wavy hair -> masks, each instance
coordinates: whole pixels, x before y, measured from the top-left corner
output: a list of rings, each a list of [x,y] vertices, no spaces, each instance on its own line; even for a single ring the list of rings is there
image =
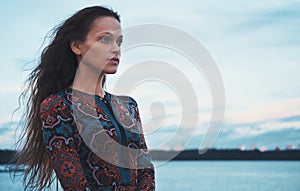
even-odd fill
[[[20,96],[26,100],[25,111],[21,119],[25,122],[22,128],[22,132],[17,143],[17,148],[18,152],[16,158],[15,175],[21,166],[26,169],[22,172],[23,178],[23,182],[25,186],[25,190],[42,190],[49,187],[54,180],[55,176],[49,155],[47,155],[45,146],[42,135],[42,126],[40,116],[40,106],[42,101],[48,96],[70,86],[73,82],[78,65],[77,59],[70,47],[70,43],[74,41],[79,41],[84,42],[87,35],[96,19],[100,17],[112,17],[116,19],[120,22],[120,18],[118,14],[112,10],[101,6],[94,6],[85,8],[77,12],[58,26],[54,28],[51,36],[52,39],[48,46],[44,48],[39,59],[38,64],[29,75],[25,82],[26,88]],[[102,84],[103,87],[105,81],[105,77]]]

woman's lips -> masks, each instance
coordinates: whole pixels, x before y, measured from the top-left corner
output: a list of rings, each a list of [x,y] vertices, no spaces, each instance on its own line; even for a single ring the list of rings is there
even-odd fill
[[[115,57],[111,59],[110,58],[110,63],[115,64],[119,64],[119,58]]]

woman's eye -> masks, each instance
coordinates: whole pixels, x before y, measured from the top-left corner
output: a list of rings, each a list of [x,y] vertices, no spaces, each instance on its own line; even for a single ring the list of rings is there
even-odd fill
[[[105,36],[101,38],[100,41],[106,44],[108,44],[110,42],[110,38],[107,36]]]
[[[124,40],[120,39],[116,41],[117,45],[120,46],[121,46],[123,41]]]

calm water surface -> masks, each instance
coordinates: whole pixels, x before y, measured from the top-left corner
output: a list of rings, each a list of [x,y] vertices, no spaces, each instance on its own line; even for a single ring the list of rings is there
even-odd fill
[[[300,191],[300,161],[173,161],[160,165],[160,162],[154,162],[156,166],[156,177],[157,191],[237,191]],[[23,188],[20,182],[13,183],[10,178],[8,173],[0,173],[0,190],[18,191],[22,191]]]

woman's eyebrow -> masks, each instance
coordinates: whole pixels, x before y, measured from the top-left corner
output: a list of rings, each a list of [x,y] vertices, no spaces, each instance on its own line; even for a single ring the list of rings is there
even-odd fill
[[[99,32],[95,34],[113,34],[111,32],[105,31],[103,32]]]
[[[114,36],[112,35],[115,35],[111,32],[105,31],[103,32],[99,32],[95,34],[99,35],[106,34]],[[123,35],[118,36],[123,38]]]

